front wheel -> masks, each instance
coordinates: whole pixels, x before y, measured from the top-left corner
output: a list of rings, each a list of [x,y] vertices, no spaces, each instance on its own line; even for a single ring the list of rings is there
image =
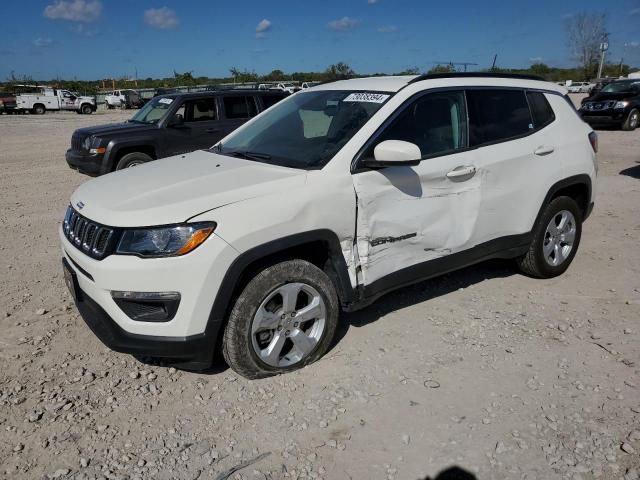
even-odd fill
[[[144,153],[140,152],[133,152],[125,155],[119,160],[116,166],[115,170],[120,170],[137,166],[148,162],[153,160],[150,156]]]
[[[546,206],[539,220],[534,227],[532,241],[528,251],[523,257],[517,259],[520,269],[527,274],[539,278],[549,278],[557,276],[565,272],[575,256],[581,239],[582,223],[582,214],[575,200],[569,197],[563,196],[554,199]]]
[[[222,353],[229,366],[240,375],[250,379],[262,378],[295,370],[316,361],[327,351],[334,337],[339,315],[339,306],[337,294],[333,284],[327,275],[315,265],[303,260],[291,260],[279,263],[263,270],[249,282],[235,302],[223,334]]]
[[[640,113],[638,109],[634,107],[629,113],[626,120],[622,125],[622,129],[626,131],[632,131],[636,129],[640,124]]]
[[[92,109],[90,105],[86,104],[83,104],[81,108],[81,112],[86,115],[91,114],[93,110]]]

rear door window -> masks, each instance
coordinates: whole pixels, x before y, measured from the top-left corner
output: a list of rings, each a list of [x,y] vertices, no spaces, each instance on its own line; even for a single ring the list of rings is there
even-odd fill
[[[486,89],[467,91],[467,102],[469,114],[469,133],[470,147],[502,141],[528,134],[534,129],[533,122],[524,90]]]
[[[549,124],[555,120],[555,115],[550,105],[545,96],[542,92],[527,92],[527,97],[533,119],[535,129],[539,129]]]
[[[225,96],[223,100],[227,120],[228,119],[242,119],[251,117],[257,115],[257,105],[253,96],[243,96]]]
[[[278,95],[262,95],[261,98],[265,109],[269,108],[284,98]]]

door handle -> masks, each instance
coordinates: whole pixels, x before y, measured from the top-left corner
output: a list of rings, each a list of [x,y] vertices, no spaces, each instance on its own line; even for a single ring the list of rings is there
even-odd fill
[[[534,152],[534,154],[540,156],[544,156],[550,154],[554,152],[554,147],[550,146],[539,146]]]
[[[454,169],[446,174],[446,177],[453,180],[458,180],[464,178],[462,177],[467,177],[471,178],[476,172],[476,166],[459,166]]]

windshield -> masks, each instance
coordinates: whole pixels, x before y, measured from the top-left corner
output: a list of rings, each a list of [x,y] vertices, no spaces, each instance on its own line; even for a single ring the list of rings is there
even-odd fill
[[[380,108],[391,95],[387,93],[373,92],[327,91],[298,93],[280,102],[260,116],[251,124],[234,134],[215,149],[217,153],[296,168],[316,168],[324,166]]]
[[[156,97],[144,105],[131,119],[132,122],[152,124],[156,123],[163,118],[166,113],[169,109],[174,100],[170,98],[162,97]]]
[[[636,88],[640,87],[640,81],[622,81],[620,82],[613,82],[606,85],[601,91],[604,93],[611,93],[626,92],[632,90]]]

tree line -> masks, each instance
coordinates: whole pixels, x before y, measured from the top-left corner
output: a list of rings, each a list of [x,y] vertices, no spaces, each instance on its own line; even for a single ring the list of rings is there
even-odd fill
[[[24,89],[17,86],[21,84],[44,84],[89,94],[110,89],[135,88],[152,88],[237,83],[287,81],[319,81],[323,82],[351,78],[365,75],[358,73],[347,63],[341,62],[329,66],[322,72],[287,72],[277,69],[263,75],[258,74],[252,70],[230,67],[228,76],[220,77],[195,76],[192,71],[180,73],[174,70],[173,76],[162,78],[92,80],[88,81],[61,79],[35,80],[27,76],[17,76],[13,72],[5,82],[0,82],[0,89],[11,92],[19,92]],[[571,68],[552,67],[542,62],[534,62],[527,68],[512,68],[495,66],[481,71],[488,72],[526,74],[539,76],[547,80],[556,82],[568,80],[579,81],[586,81],[596,79],[601,55],[601,45],[608,42],[607,18],[603,13],[577,13],[566,20],[565,27],[568,47],[578,66]],[[602,77],[614,77],[625,76],[635,69],[621,60],[617,62],[604,63]],[[425,73],[447,73],[456,71],[454,64],[440,64],[426,70],[415,67],[394,73],[394,75],[405,75]],[[373,76],[384,75],[374,72]]]

